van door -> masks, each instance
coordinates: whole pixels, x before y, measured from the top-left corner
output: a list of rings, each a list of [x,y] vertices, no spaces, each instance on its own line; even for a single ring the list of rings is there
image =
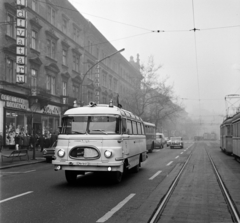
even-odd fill
[[[129,156],[129,148],[128,141],[130,137],[128,133],[127,135],[127,126],[126,119],[122,119],[122,143],[124,155],[125,157],[128,156]]]

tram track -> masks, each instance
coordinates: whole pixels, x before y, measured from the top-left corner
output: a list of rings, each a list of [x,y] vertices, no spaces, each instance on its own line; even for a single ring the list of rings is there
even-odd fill
[[[153,214],[149,220],[148,223],[157,223],[160,219],[162,214],[178,183],[183,173],[186,168],[189,161],[192,156],[193,150],[192,150],[179,172],[173,181],[171,185],[165,195],[161,200],[158,206]],[[231,196],[220,175],[211,157],[207,151],[206,148],[204,148],[210,161],[212,168],[217,180],[219,186],[228,208],[231,215],[232,219],[233,222],[240,223],[240,215],[233,200],[232,200]]]

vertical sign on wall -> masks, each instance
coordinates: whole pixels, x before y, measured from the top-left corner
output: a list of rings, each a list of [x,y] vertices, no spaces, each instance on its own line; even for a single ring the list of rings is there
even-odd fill
[[[26,8],[27,0],[16,0],[17,9],[17,13],[16,15],[17,19],[16,32],[16,77],[16,83],[22,84],[25,83],[26,65],[27,60],[26,62],[27,51],[26,47],[27,27],[27,23],[26,18],[27,20],[27,15]]]

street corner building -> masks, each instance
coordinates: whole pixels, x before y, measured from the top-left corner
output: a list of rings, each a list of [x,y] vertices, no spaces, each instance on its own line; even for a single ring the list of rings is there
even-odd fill
[[[132,56],[128,62],[119,52],[97,29],[94,25],[83,17],[80,12],[71,5],[68,0],[1,0],[0,5],[0,102],[0,132],[3,137],[3,145],[14,149],[17,133],[24,137],[31,135],[46,135],[57,134],[62,114],[68,109],[73,107],[74,103],[78,105],[85,105],[92,101],[99,103],[108,103],[111,99],[115,105],[119,100],[123,107],[130,110],[132,103],[128,100],[133,88],[140,84],[142,77],[140,71],[139,54],[135,61]]]

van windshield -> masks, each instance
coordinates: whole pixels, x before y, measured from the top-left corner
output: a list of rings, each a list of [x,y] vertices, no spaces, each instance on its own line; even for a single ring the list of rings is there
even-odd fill
[[[99,116],[95,115],[97,116],[73,116],[63,117],[62,122],[62,127],[60,133],[61,134],[120,134],[120,116]]]

